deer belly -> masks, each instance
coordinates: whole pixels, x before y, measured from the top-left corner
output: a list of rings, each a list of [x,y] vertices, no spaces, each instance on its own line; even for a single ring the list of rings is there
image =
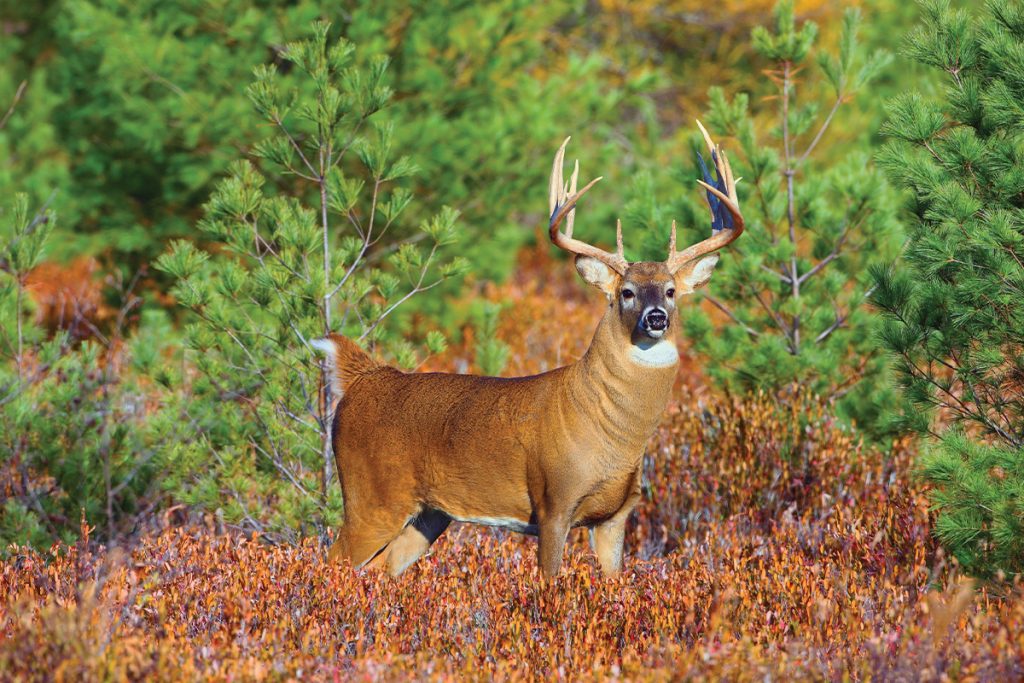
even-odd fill
[[[511,517],[496,517],[480,516],[478,517],[452,517],[456,521],[481,525],[505,529],[514,532],[533,535],[537,535],[537,524]]]
[[[479,524],[529,533],[533,525],[532,507],[524,464],[525,456],[516,439],[495,435],[496,428],[483,441],[478,437],[464,442],[460,440],[449,441],[446,448],[433,452],[421,481],[426,493],[424,502],[443,511],[456,521]]]
[[[513,510],[504,505],[498,504],[487,506],[469,506],[462,505],[453,505],[454,511],[445,510],[446,514],[459,522],[476,524],[504,529],[519,533],[536,534],[536,522],[529,510],[524,514],[518,510]]]
[[[434,491],[430,503],[457,521],[502,528],[522,533],[536,533],[529,496],[524,481],[521,486],[509,481],[461,479],[448,481],[448,485],[442,491]]]

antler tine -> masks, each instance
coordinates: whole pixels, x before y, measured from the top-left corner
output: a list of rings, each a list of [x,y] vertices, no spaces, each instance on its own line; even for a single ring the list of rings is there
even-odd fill
[[[717,187],[705,181],[712,180],[705,170],[705,179],[696,181],[708,192],[708,202],[712,218],[712,236],[679,252],[676,251],[676,229],[674,221],[669,246],[669,254],[666,263],[670,271],[674,272],[687,263],[722,248],[738,238],[744,229],[744,221],[739,208],[735,179],[725,151],[715,144],[702,124],[697,120],[697,125],[710,151],[718,177]],[[715,223],[721,217],[711,199],[713,195],[728,211],[732,219],[733,226],[726,228],[724,218],[722,228],[716,229]]]
[[[571,176],[569,185],[568,194],[572,195],[576,194],[579,171],[579,162],[577,158],[575,161],[573,174]],[[571,237],[573,232],[575,213],[575,206],[569,213],[566,219],[565,226],[565,232],[566,236]]]
[[[549,183],[549,215],[553,216],[559,205],[559,201],[563,194],[563,176],[562,171],[565,149],[572,137],[567,137],[558,150],[554,158]]]
[[[696,120],[696,124],[698,127],[707,145],[710,154],[714,155],[716,151],[716,145],[715,145],[706,129],[699,120]]]
[[[578,201],[601,177],[596,178],[588,183],[580,190],[576,191],[579,169],[577,160],[569,184],[565,185],[563,173],[564,156],[569,137],[562,144],[555,156],[549,186],[549,206],[551,214],[549,225],[549,236],[553,244],[570,253],[594,258],[602,262],[620,274],[624,274],[629,265],[624,256],[622,244],[621,225],[617,228],[617,242],[618,252],[613,254],[576,239],[572,238],[575,206]],[[567,221],[564,234],[558,229],[563,220]]]

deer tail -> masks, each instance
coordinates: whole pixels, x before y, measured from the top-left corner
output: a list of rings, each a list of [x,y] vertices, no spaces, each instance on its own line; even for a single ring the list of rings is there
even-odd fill
[[[329,378],[332,393],[338,397],[343,396],[345,387],[354,379],[379,367],[378,363],[352,340],[339,334],[329,334],[327,337],[311,341],[312,347],[325,355],[327,359]]]

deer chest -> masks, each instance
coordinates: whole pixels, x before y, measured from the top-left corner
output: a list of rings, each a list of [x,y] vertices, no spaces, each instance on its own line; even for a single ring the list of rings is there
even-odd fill
[[[639,471],[635,470],[625,472],[609,473],[592,481],[579,499],[574,518],[574,526],[588,526],[602,522],[619,512],[635,492],[639,493]]]

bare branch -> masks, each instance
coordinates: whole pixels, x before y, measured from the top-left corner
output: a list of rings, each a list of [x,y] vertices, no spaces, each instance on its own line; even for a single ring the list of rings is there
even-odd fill
[[[845,242],[849,235],[849,228],[843,230],[843,232],[830,253],[809,270],[801,275],[799,281],[801,285],[808,279],[824,269],[827,265],[838,257]]]
[[[797,247],[797,239],[795,229],[795,203],[794,182],[795,170],[792,163],[791,141],[789,127],[789,106],[791,81],[791,65],[788,61],[783,64],[784,72],[782,90],[782,107],[783,147],[785,163],[784,176],[786,181],[788,234],[792,249],[789,273],[792,297],[795,301],[800,298],[800,289],[801,279],[798,272]],[[800,341],[800,316],[794,314],[791,327],[791,344],[794,354],[798,352]]]
[[[830,335],[842,326],[845,322],[848,316],[847,314],[843,314],[837,316],[834,322],[824,331],[815,338],[815,344],[820,343],[827,339]]]
[[[17,89],[7,113],[0,119],[0,131],[4,128],[13,114],[24,93],[27,86],[27,81],[22,81]]]
[[[822,137],[829,126],[833,118],[843,101],[844,94],[840,91],[829,113],[804,153],[799,158],[798,163],[803,163],[811,153]]]
[[[791,354],[796,355],[798,350],[793,341],[790,331],[783,321],[778,316],[764,300],[759,292],[755,290],[753,293],[755,298],[772,320],[779,330],[787,340]]]
[[[274,117],[273,121],[287,138],[298,154],[303,163],[313,176],[319,177],[320,175],[317,170],[308,159],[305,155],[300,146],[285,126],[283,121],[278,117]]]
[[[731,310],[722,303],[710,295],[705,295],[706,300],[721,311],[748,333],[751,337],[755,338],[761,335],[757,331],[750,327],[736,316]]]
[[[438,246],[435,244],[427,258],[422,268],[417,282],[410,291],[384,311],[363,333],[359,338],[361,340],[367,336],[391,313],[402,304],[410,298],[415,295],[433,288],[440,284],[445,279],[441,278],[430,284],[424,287],[422,283],[429,269],[430,264],[437,251]]]

